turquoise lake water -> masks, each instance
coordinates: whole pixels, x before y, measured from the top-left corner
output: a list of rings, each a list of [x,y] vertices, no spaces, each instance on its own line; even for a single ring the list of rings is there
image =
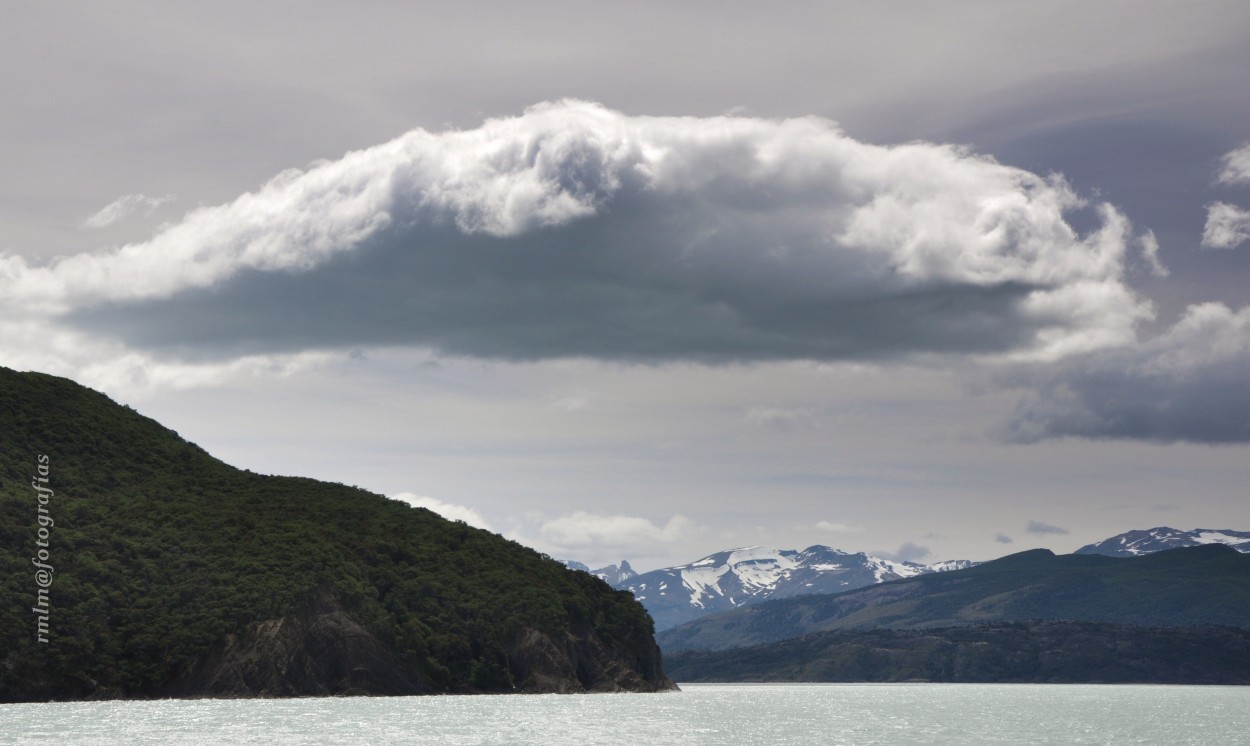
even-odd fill
[[[270,700],[204,700],[0,705],[0,742],[20,744],[388,744],[392,743],[585,745],[590,744],[763,744],[779,746],[789,744],[1148,744],[1233,746],[1250,743],[1250,687],[887,684],[869,685],[686,685],[680,693],[659,694],[468,696]]]

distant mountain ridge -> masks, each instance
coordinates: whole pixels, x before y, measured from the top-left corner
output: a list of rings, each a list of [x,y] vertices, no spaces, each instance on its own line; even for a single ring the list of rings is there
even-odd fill
[[[569,568],[587,573],[597,577],[615,588],[620,584],[638,575],[629,564],[629,562],[623,560],[619,565],[615,564],[592,570],[587,564],[573,560],[563,560],[564,564]]]
[[[666,630],[706,616],[771,600],[800,596],[847,592],[886,582],[928,574],[971,568],[981,563],[967,560],[951,560],[927,564],[893,561],[861,552],[851,553],[820,544],[800,550],[750,546],[720,551],[689,563],[637,574],[627,561],[593,570],[581,562],[565,561],[566,566],[597,576],[616,589],[630,591],[651,614],[657,630]],[[1223,544],[1250,554],[1250,532],[1207,529],[1181,530],[1164,526],[1150,529],[1129,531],[1079,549],[1073,554],[1130,557],[1183,547]]]
[[[600,578],[615,588],[620,589],[621,584],[625,583],[638,576],[628,562],[623,560],[619,565],[609,565],[589,572],[593,575]]]
[[[1250,532],[1224,529],[1205,529],[1199,528],[1187,531],[1164,526],[1142,530],[1132,530],[1080,548],[1074,554],[1095,554],[1118,557],[1129,557],[1172,549],[1210,544],[1224,544],[1244,553],[1250,553]]]
[[[665,666],[678,682],[915,682],[992,683],[1117,683],[1250,685],[1250,630],[1227,627],[1151,627],[1089,622],[1046,621],[1001,623],[919,630],[870,629],[821,632],[764,645],[712,652],[690,651],[665,654]]]
[[[842,592],[891,580],[972,566],[972,562],[960,560],[929,565],[894,561],[862,553],[850,553],[822,545],[814,545],[802,550],[751,546],[721,551],[687,564],[635,574],[627,562],[595,570],[586,570],[621,590],[628,590],[648,609],[659,631],[711,614],[774,599],[810,594]]]
[[[958,571],[925,574],[842,593],[781,599],[704,617],[660,633],[657,637],[665,654],[681,650],[719,650],[771,643],[820,631],[874,628],[915,629],[992,623],[1059,619],[1150,626],[1218,625],[1250,628],[1250,557],[1220,543],[1123,558],[1089,555],[1058,555],[1043,549],[1027,551]]]

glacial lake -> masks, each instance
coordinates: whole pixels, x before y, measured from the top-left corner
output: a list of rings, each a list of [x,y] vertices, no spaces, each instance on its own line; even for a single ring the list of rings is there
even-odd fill
[[[425,743],[458,745],[531,744],[579,746],[591,744],[693,745],[880,744],[1193,744],[1229,746],[1250,743],[1250,687],[920,684],[736,685],[685,685],[681,693],[582,695],[454,696],[383,698],[316,698],[285,700],[204,700],[0,705],[0,743],[31,744],[382,744]]]

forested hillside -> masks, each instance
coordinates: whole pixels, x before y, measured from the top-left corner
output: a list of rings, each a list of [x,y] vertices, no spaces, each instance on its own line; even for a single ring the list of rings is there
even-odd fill
[[[0,369],[0,589],[0,700],[214,694],[404,693],[463,691],[557,691],[667,688],[648,616],[633,597],[513,542],[361,489],[300,478],[265,476],[232,468],[152,420],[66,379]],[[38,608],[40,584],[47,584],[46,608]],[[39,482],[42,459],[47,482]]]

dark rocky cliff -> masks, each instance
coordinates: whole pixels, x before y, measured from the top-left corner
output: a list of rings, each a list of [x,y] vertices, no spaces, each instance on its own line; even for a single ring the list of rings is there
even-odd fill
[[[350,695],[398,695],[431,693],[434,689],[419,671],[403,662],[397,654],[350,616],[333,596],[325,595],[290,616],[254,622],[238,633],[229,633],[218,649],[194,663],[167,686],[158,691],[158,696],[268,697]]]
[[[428,694],[437,691],[417,668],[406,664],[394,651],[352,617],[334,597],[325,595],[291,615],[252,623],[239,634],[229,634],[217,650],[194,663],[156,695],[172,697],[264,697]],[[661,668],[659,649],[653,644],[643,647],[641,657],[590,629],[558,636],[528,627],[520,633],[508,652],[517,680],[513,691],[520,693],[652,692],[676,688]]]
[[[659,648],[652,642],[628,650],[590,629],[582,630],[579,634],[567,633],[559,636],[533,629],[528,629],[519,635],[512,649],[512,655],[522,679],[518,691],[563,693],[584,692],[652,692],[677,689],[662,669]]]

